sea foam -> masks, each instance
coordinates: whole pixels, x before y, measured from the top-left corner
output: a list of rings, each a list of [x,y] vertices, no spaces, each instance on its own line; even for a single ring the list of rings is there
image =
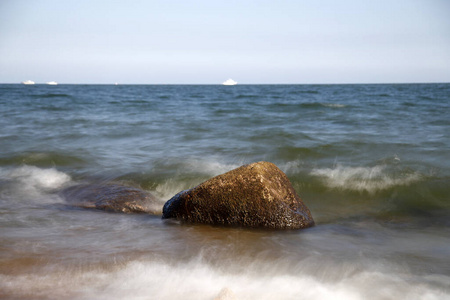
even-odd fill
[[[192,159],[188,159],[184,164],[186,171],[204,173],[211,176],[216,176],[224,173],[236,168],[240,166],[240,164],[229,164],[220,162],[216,160],[210,160]]]
[[[345,273],[337,281],[306,274],[300,270],[298,274],[284,274],[276,272],[276,265],[267,266],[264,273],[251,268],[237,274],[227,272],[195,259],[187,263],[175,264],[159,261],[133,261],[121,266],[116,266],[109,270],[101,269],[68,269],[63,273],[68,276],[61,277],[61,273],[50,271],[45,274],[11,275],[0,275],[0,285],[6,295],[43,297],[53,299],[59,297],[73,299],[188,299],[202,300],[221,299],[319,299],[349,300],[366,299],[427,299],[431,300],[448,299],[444,291],[435,287],[448,280],[447,276],[435,276],[435,278],[423,278],[406,273],[398,272],[391,273],[380,270],[357,271]]]
[[[33,166],[24,165],[13,169],[0,169],[0,180],[4,182],[8,189],[11,196],[23,198],[34,197],[39,197],[45,194],[53,192],[57,190],[71,181],[71,177],[66,173],[59,171],[54,168],[44,169]]]
[[[224,163],[214,160],[205,160],[190,158],[177,163],[178,174],[157,185],[152,192],[154,192],[159,198],[168,200],[173,196],[181,191],[191,188],[210,178],[227,172],[240,166],[239,164],[230,164]],[[194,174],[201,175],[186,180],[185,174]]]
[[[49,169],[42,169],[32,166],[23,166],[13,170],[8,174],[11,179],[17,180],[23,183],[35,187],[33,188],[48,190],[55,189],[60,187],[64,184],[70,181],[70,176],[53,168]]]
[[[391,188],[397,186],[405,186],[418,181],[423,177],[418,172],[411,172],[400,174],[390,172],[389,168],[385,165],[379,165],[372,167],[348,167],[339,165],[334,168],[325,168],[313,169],[310,174],[320,178],[327,187],[335,189],[349,190],[373,193]]]

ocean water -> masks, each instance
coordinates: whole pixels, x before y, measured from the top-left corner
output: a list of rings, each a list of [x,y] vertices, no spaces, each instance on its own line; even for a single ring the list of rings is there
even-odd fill
[[[69,85],[47,86],[0,85],[0,298],[13,299],[361,299],[450,299],[450,84],[385,84],[381,85],[245,85],[229,86],[199,85]],[[162,220],[160,215],[110,213],[70,206],[60,194],[63,189],[79,183],[119,183],[148,190],[158,198],[154,204],[161,209],[165,202],[181,190],[192,187],[211,177],[245,164],[263,160],[273,162],[288,176],[297,192],[311,210],[316,227],[297,231],[275,231],[184,224],[171,220]]]

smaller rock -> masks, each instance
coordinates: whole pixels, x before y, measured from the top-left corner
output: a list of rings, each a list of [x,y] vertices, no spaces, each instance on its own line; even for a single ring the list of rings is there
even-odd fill
[[[62,196],[71,204],[80,207],[89,208],[93,208],[107,211],[129,213],[147,213],[161,215],[161,207],[157,198],[150,193],[146,191],[136,188],[113,183],[107,183],[105,184],[83,184],[72,186],[62,191]]]

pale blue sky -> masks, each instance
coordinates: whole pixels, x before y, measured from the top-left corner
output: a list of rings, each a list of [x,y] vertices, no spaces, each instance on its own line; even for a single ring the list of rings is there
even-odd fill
[[[372,83],[399,82],[450,82],[450,0],[310,0],[248,1],[220,0],[175,1],[143,0],[124,1],[102,0],[0,0],[0,83],[15,83],[30,79],[37,82],[56,81],[63,83],[80,83],[197,84],[214,84],[232,78],[240,83]]]

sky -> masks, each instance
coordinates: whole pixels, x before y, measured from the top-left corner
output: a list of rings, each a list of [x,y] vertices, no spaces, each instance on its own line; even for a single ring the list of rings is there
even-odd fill
[[[53,81],[60,83],[183,84],[218,84],[229,78],[243,84],[305,84],[362,83],[450,82],[450,0],[444,0],[254,0],[182,0],[135,0],[131,1],[97,0],[0,0],[0,83],[18,83],[30,79],[38,83]]]

